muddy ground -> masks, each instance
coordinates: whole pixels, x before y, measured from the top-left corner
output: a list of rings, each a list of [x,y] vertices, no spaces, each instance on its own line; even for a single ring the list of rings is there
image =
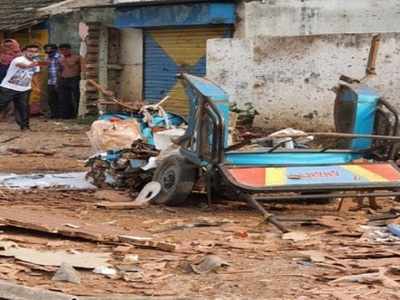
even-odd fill
[[[284,236],[275,227],[263,223],[259,214],[240,202],[219,201],[209,209],[203,195],[194,195],[183,208],[155,206],[136,210],[116,210],[102,209],[95,206],[99,201],[95,191],[66,191],[38,190],[20,191],[1,189],[0,194],[0,209],[16,208],[22,211],[61,215],[91,224],[106,224],[114,228],[147,235],[177,247],[170,252],[119,243],[94,242],[78,238],[68,238],[59,234],[47,234],[34,230],[19,229],[14,226],[1,226],[0,241],[12,241],[20,247],[56,251],[61,250],[111,253],[111,266],[123,265],[127,255],[138,255],[135,273],[121,273],[108,277],[89,270],[77,269],[82,279],[80,284],[51,281],[56,268],[45,268],[10,257],[0,257],[0,279],[32,287],[36,287],[81,296],[101,296],[114,294],[195,299],[400,299],[399,287],[400,241],[366,237],[366,232],[371,232],[369,219],[384,216],[391,210],[394,215],[388,219],[375,221],[374,226],[397,221],[393,209],[400,206],[392,199],[377,199],[383,208],[377,212],[367,208],[359,211],[350,211],[355,205],[350,199],[346,199],[341,212],[337,211],[338,203],[271,203],[267,207],[281,218],[291,219],[286,224],[293,236]],[[15,137],[12,141],[0,144],[0,173],[21,173],[78,171],[85,170],[84,161],[92,152],[85,134],[89,127],[75,122],[49,121],[43,119],[33,119],[31,132],[20,133],[13,123],[0,122],[0,142]],[[196,274],[190,266],[210,254],[216,255],[229,264],[206,274]],[[204,219],[216,226],[190,228],[191,224]],[[17,154],[15,149],[36,150],[37,153]],[[344,276],[367,274],[355,278]]]

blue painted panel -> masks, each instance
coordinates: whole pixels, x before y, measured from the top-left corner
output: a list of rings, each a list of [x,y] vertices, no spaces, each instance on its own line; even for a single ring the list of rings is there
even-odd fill
[[[361,157],[361,155],[350,153],[298,153],[294,152],[290,153],[276,153],[238,152],[236,153],[232,152],[230,153],[226,153],[225,157],[226,163],[236,165],[244,165],[261,166],[265,165],[272,166],[284,166],[315,165],[345,164]]]
[[[355,134],[373,134],[374,129],[375,119],[377,104],[379,97],[378,93],[374,90],[365,86],[358,86],[354,89],[358,97],[357,104],[357,108],[354,129],[353,128]],[[371,147],[372,143],[372,139],[354,139],[352,142],[352,146],[351,148],[356,150],[367,149]]]
[[[226,94],[224,90],[212,82],[204,78],[199,77],[188,74],[185,74],[185,77],[192,86],[199,92],[204,96],[215,102],[216,101],[228,101],[230,97]]]
[[[190,4],[181,4],[156,6],[134,7],[125,7],[117,9],[117,15],[115,21],[115,26],[119,28],[130,28],[135,27],[139,28],[169,26],[185,26],[198,25],[221,24],[234,24],[236,19],[235,9],[235,4],[231,3],[194,3]]]
[[[306,184],[310,185],[317,184],[340,184],[363,183],[369,183],[370,181],[366,178],[359,176],[348,170],[340,166],[326,166],[322,167],[318,166],[312,167],[288,167],[286,173],[286,177],[287,185],[302,185]],[[298,176],[300,178],[291,179]]]
[[[229,127],[230,118],[229,101],[229,97],[227,93],[222,89],[218,86],[212,82],[204,78],[199,77],[188,74],[184,74],[184,78],[188,81],[190,87],[193,91],[189,90],[187,93],[193,101],[195,98],[194,94],[198,93],[212,101],[215,105],[219,113],[223,120],[225,130],[224,137],[224,143],[225,147],[228,147]],[[195,123],[194,119],[195,117],[192,111],[191,114],[191,122],[188,123]]]

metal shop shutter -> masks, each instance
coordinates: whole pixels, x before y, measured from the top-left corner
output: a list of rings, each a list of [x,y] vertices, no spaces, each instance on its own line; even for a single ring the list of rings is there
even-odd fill
[[[206,44],[208,39],[227,37],[231,36],[231,27],[223,26],[215,26],[211,27],[194,27],[144,30],[144,99],[148,102],[155,103],[162,99],[169,94],[170,98],[164,107],[166,110],[186,116],[188,112],[187,99],[181,82],[177,80],[176,75],[181,72],[185,72],[199,76],[205,76],[206,72]]]

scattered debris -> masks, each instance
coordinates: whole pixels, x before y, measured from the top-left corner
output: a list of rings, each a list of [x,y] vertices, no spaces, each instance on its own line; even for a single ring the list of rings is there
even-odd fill
[[[221,258],[215,255],[210,255],[203,257],[199,263],[193,264],[190,265],[193,271],[194,272],[198,274],[205,274],[216,270],[221,267],[231,266],[230,265],[230,264]]]
[[[303,257],[307,259],[312,262],[317,263],[322,263],[326,261],[326,255],[320,251],[314,250],[308,250],[304,251],[300,251],[299,254]]]
[[[143,269],[134,264],[130,264],[128,265],[121,265],[117,266],[117,269],[122,272],[131,273],[131,272],[134,273],[143,272]]]
[[[123,210],[136,209],[143,208],[143,206],[135,204],[135,203],[131,201],[129,202],[102,202],[96,203],[96,206],[100,208],[106,209]]]
[[[25,208],[21,209],[17,207],[7,208],[9,207],[3,207],[0,211],[0,221],[3,226],[8,226],[55,234],[67,237],[80,238],[87,240],[99,242],[106,241],[116,242],[120,241],[119,235],[128,235],[132,233],[125,230],[108,225],[102,224],[91,224],[75,218],[71,218],[51,212],[33,210]],[[79,227],[77,228],[72,228],[64,225],[66,224],[72,224]],[[139,234],[146,236],[145,232],[139,232]]]
[[[389,224],[387,227],[390,232],[391,233],[397,237],[399,237],[400,239],[400,226],[396,224]]]
[[[10,137],[0,141],[0,144],[2,144],[10,142],[15,140],[21,137],[19,136],[12,136],[14,137]]]
[[[351,263],[352,266],[358,268],[363,269],[361,268],[370,269],[385,267],[388,267],[397,265],[399,261],[399,257],[389,257],[387,258],[369,258],[353,260]]]
[[[0,251],[0,256],[7,257],[14,257],[15,259],[38,265],[45,266],[60,266],[64,263],[68,263],[70,265],[78,268],[89,269],[93,269],[100,265],[108,265],[107,261],[111,258],[109,253],[96,253],[82,252],[72,253],[65,251],[41,251],[33,249],[25,248],[11,248],[11,249]]]
[[[379,244],[383,243],[400,244],[400,237],[392,233],[391,230],[395,229],[396,227],[389,226],[385,227],[369,226],[360,226],[360,230],[364,231],[363,232],[363,233],[359,240],[360,241],[373,244],[374,243],[379,243]]]
[[[1,251],[8,250],[12,248],[16,248],[17,246],[18,245],[14,242],[10,241],[0,241],[0,249]]]
[[[386,269],[381,268],[379,272],[359,274],[355,275],[350,275],[341,277],[330,282],[330,284],[335,284],[344,282],[359,283],[365,284],[380,283],[384,285],[385,287],[390,288],[398,289],[400,288],[400,284],[398,283],[394,280],[386,276],[387,269]]]
[[[400,217],[400,215],[398,211],[394,209],[392,209],[388,212],[387,212],[379,214],[375,214],[369,217],[369,224],[372,222],[374,222],[390,220],[396,219]]]
[[[57,300],[76,300],[79,299],[75,296],[62,293],[54,292],[41,289],[37,288],[32,288],[3,281],[0,281],[0,299],[21,300],[32,300],[36,299]]]
[[[358,216],[354,219],[344,218],[336,216],[332,216],[326,215],[318,218],[317,223],[321,225],[329,228],[329,232],[338,236],[359,237],[362,235],[362,230],[360,226],[368,223],[368,219],[366,217]]]
[[[161,271],[165,269],[167,265],[167,262],[152,262],[148,263],[145,263],[141,265],[143,268],[144,269],[154,271]]]
[[[142,103],[138,102],[135,103],[135,107],[129,105],[125,103],[121,100],[115,97],[115,93],[112,91],[107,89],[103,86],[97,82],[91,79],[90,78],[87,82],[87,83],[95,88],[101,95],[105,97],[113,103],[119,105],[120,109],[124,109],[130,112],[136,112],[140,109],[139,108]],[[108,102],[104,103],[104,101],[101,101],[101,105],[109,104]],[[100,109],[100,113],[102,113],[103,109]]]
[[[296,242],[301,241],[308,240],[309,238],[309,237],[306,233],[297,231],[293,231],[291,232],[285,233],[282,235],[282,239],[287,240],[291,240]]]
[[[95,193],[94,196],[96,199],[103,200],[111,202],[127,202],[132,201],[131,197],[130,196],[125,194],[118,191],[110,190],[100,190]]]
[[[128,253],[134,248],[134,246],[128,245],[122,245],[118,246],[114,248],[113,247],[113,252],[119,254],[119,255],[123,254]]]
[[[183,136],[186,130],[182,128],[173,128],[175,129],[170,129],[162,131],[156,132],[154,132],[154,141],[156,148],[163,151],[168,149],[169,148],[170,148],[173,143],[173,140]]]
[[[43,266],[27,262],[18,260],[15,262],[19,265],[29,268],[30,270],[43,272],[48,273],[55,273],[57,270],[57,266],[53,267],[54,266]]]
[[[158,195],[161,190],[161,185],[157,182],[150,182],[144,186],[142,190],[134,201],[122,202],[101,202],[96,204],[97,207],[111,209],[134,209],[143,208],[149,205],[149,203],[152,199]]]
[[[52,156],[57,153],[55,152],[57,151],[47,150],[29,150],[21,148],[7,148],[7,150],[8,152],[21,155],[21,154],[25,155],[36,154],[47,156]]]
[[[22,272],[26,272],[30,269],[24,266],[7,263],[1,263],[0,266],[0,277],[3,279],[7,279],[9,280],[17,278],[18,273]]]
[[[130,264],[139,262],[139,257],[138,255],[128,254],[130,255],[126,255],[123,259],[123,263],[125,263]]]
[[[181,224],[171,225],[165,228],[166,227],[151,229],[151,232],[156,233],[161,233],[166,232],[191,228],[202,227],[218,227],[226,224],[230,224],[234,223],[232,220],[224,219],[221,220],[219,219],[203,217],[200,217],[196,219],[191,223],[185,224],[186,223]]]
[[[120,240],[124,242],[130,243],[138,247],[156,249],[168,252],[172,252],[176,250],[177,246],[175,244],[169,243],[164,242],[154,241],[150,238],[140,238],[132,236],[119,236]]]
[[[294,208],[293,217],[285,211],[277,218],[281,221],[302,223],[293,225],[301,233],[286,237],[298,243],[281,241],[282,234],[265,232],[265,228],[259,225],[258,219],[250,212],[243,210],[238,214],[232,214],[231,204],[215,202],[215,210],[203,214],[193,213],[193,207],[168,209],[152,207],[139,211],[107,211],[94,208],[97,201],[113,206],[134,204],[135,195],[130,196],[128,192],[116,190],[84,191],[19,190],[4,189],[5,196],[1,196],[0,224],[5,233],[1,234],[0,253],[20,249],[16,243],[31,253],[22,260],[14,256],[1,256],[0,278],[19,281],[31,286],[35,285],[51,290],[86,296],[105,295],[103,299],[110,298],[107,294],[116,293],[121,294],[118,299],[130,299],[134,295],[179,295],[191,297],[195,293],[207,294],[219,289],[222,284],[238,283],[241,287],[244,278],[250,280],[257,278],[251,288],[258,290],[268,284],[274,284],[280,280],[290,279],[291,287],[284,290],[282,297],[289,299],[301,292],[305,299],[312,298],[314,288],[321,299],[336,294],[346,299],[344,290],[350,290],[353,299],[386,299],[389,292],[397,293],[397,285],[389,280],[400,282],[400,273],[391,267],[399,265],[398,237],[391,233],[387,224],[398,223],[399,217],[395,210],[388,210],[395,205],[393,199],[388,199],[385,208],[389,213],[333,211],[332,202],[321,210],[321,205],[308,205],[305,211],[296,204],[282,203],[278,209],[287,210]],[[63,254],[57,263],[68,263],[74,271],[74,266],[65,260],[65,253],[86,261],[85,257],[72,248],[89,254],[103,252],[109,255],[108,260],[92,265],[93,269],[83,269],[81,285],[50,281],[53,274],[61,273],[64,264],[58,266],[39,265],[57,252]],[[191,273],[208,274],[217,272],[219,280],[211,283],[202,281],[193,285],[192,290],[184,278],[188,276],[177,271],[182,262],[198,262],[192,265],[188,264],[188,269]],[[383,280],[343,278],[349,276],[377,273],[380,268],[389,268]],[[53,158],[36,156],[35,160],[53,165]],[[240,299],[255,297],[252,291],[248,292],[244,289],[239,295]],[[199,255],[218,255],[219,261],[204,257],[198,261]],[[131,164],[136,167],[147,161],[131,160]],[[235,267],[223,268],[230,264],[220,258],[235,263]],[[38,257],[35,252],[45,252],[46,258]],[[305,263],[308,267],[293,262],[290,258]],[[147,231],[158,234],[153,237],[146,235]],[[66,282],[74,280],[63,274]],[[101,275],[96,275],[91,272],[96,269]],[[356,285],[353,281],[368,283]],[[179,286],[175,292],[176,282],[181,282]],[[305,222],[308,228],[300,229]],[[138,232],[137,228],[143,228],[144,232]],[[108,159],[115,152],[109,152]],[[265,297],[271,296],[267,290]],[[221,297],[227,296],[223,291]],[[21,156],[23,160],[29,157]]]
[[[143,170],[142,167],[146,166],[151,157],[155,157],[159,155],[159,151],[155,149],[152,145],[146,144],[139,139],[132,144],[131,148],[125,149],[118,151],[109,151],[105,154],[92,157],[87,161],[86,166],[90,167],[90,171],[87,173],[87,177],[92,183],[98,187],[127,188],[136,193],[138,191],[142,189],[146,184],[152,180],[153,174],[153,170]]]
[[[144,282],[145,280],[143,272],[139,269],[136,273],[135,271],[130,272],[125,271],[118,269],[123,272],[121,275],[123,280],[127,282]]]
[[[94,273],[109,276],[113,276],[117,274],[117,270],[108,266],[98,266],[100,267],[96,267],[93,271]]]
[[[71,228],[77,229],[81,227],[73,224],[64,224],[64,226]]]
[[[81,281],[79,273],[73,268],[73,266],[67,263],[62,263],[60,267],[55,274],[52,279],[54,281],[62,281],[69,282],[77,284],[80,284]]]
[[[91,147],[90,145],[80,144],[65,143],[61,145],[63,146],[61,147],[66,147],[81,148],[87,148]]]
[[[306,137],[305,132],[291,128],[287,128],[275,132],[267,136],[272,138],[272,146],[283,145],[281,146],[287,149],[292,149],[297,148],[300,146],[298,145],[303,146],[309,143],[314,140],[314,137],[310,135],[311,136],[307,136]],[[300,139],[286,138],[282,138],[278,137],[283,135],[304,135],[304,137]]]

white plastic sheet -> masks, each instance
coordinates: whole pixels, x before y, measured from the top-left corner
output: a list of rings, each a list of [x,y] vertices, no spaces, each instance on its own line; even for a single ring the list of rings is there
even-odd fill
[[[37,188],[41,189],[46,188],[64,188],[74,190],[80,190],[93,189],[97,188],[85,179],[86,172],[71,172],[71,173],[49,174],[27,174],[23,175],[15,174],[8,174],[0,173],[0,187],[3,187],[13,189],[26,189]]]

